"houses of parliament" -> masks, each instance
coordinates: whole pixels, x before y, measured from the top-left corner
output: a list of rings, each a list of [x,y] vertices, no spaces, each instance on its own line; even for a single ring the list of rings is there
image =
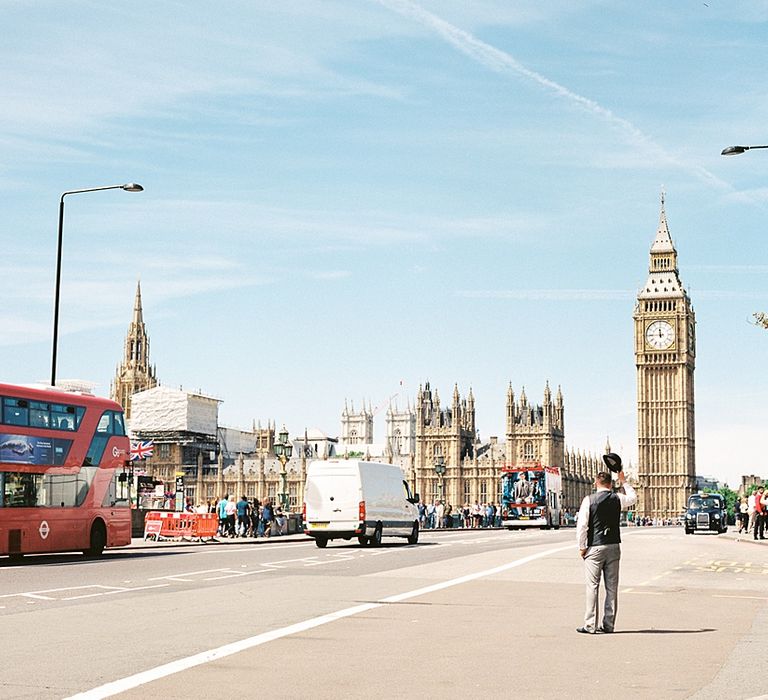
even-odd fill
[[[111,397],[123,405],[133,438],[154,441],[154,455],[141,467],[171,492],[182,475],[185,496],[200,504],[228,493],[287,501],[293,511],[301,508],[307,463],[312,459],[356,457],[398,464],[415,492],[425,501],[441,499],[456,506],[468,503],[500,503],[502,468],[529,462],[559,468],[562,476],[562,509],[575,513],[583,497],[591,492],[596,473],[603,469],[601,456],[565,446],[565,402],[561,388],[544,385],[540,401],[530,401],[524,387],[517,396],[511,383],[507,385],[504,439],[492,436],[481,441],[476,423],[475,400],[471,387],[464,396],[456,384],[443,404],[437,388],[426,382],[420,386],[413,405],[402,408],[390,403],[386,412],[386,438],[379,442],[374,439],[374,410],[364,402],[357,408],[344,402],[339,437],[330,437],[313,428],[293,440],[293,456],[284,467],[275,456],[276,423],[254,424],[249,432],[218,426],[218,401],[213,398],[160,386],[149,357],[149,340],[143,317],[141,290],[137,285],[133,314],[125,341],[123,357],[111,386]],[[694,376],[695,362],[695,318],[691,302],[679,276],[676,251],[669,230],[662,196],[659,225],[651,247],[647,280],[638,293],[633,315],[637,394],[638,459],[635,473],[630,474],[638,488],[637,516],[668,517],[682,513],[688,495],[695,489]],[[173,419],[167,406],[181,407]],[[439,476],[434,466],[446,467]]]

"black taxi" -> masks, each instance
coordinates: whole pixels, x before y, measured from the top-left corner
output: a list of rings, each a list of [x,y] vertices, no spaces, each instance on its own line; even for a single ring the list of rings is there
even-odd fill
[[[689,496],[686,509],[684,523],[686,535],[696,532],[715,532],[719,534],[727,532],[727,514],[725,500],[720,494],[711,494],[700,492]]]

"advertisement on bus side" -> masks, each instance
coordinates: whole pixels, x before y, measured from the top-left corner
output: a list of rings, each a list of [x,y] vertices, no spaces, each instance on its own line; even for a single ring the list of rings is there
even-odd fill
[[[4,463],[36,465],[59,465],[63,464],[72,441],[57,438],[37,437],[28,435],[6,434],[2,433],[0,437],[0,462]]]

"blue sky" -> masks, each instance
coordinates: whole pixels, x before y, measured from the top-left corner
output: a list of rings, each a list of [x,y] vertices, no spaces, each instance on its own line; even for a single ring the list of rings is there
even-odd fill
[[[740,473],[768,474],[763,461],[768,334],[747,323],[754,311],[767,310],[768,151],[722,158],[723,146],[767,143],[768,95],[765,90],[768,2],[565,2],[350,0],[142,4],[0,0],[6,30],[0,49],[0,238],[2,244],[0,365],[4,382],[31,382],[49,376],[58,197],[64,190],[137,181],[144,193],[102,192],[67,197],[58,377],[91,379],[105,395],[119,360],[139,276],[154,362],[161,382],[221,397],[221,420],[233,427],[273,419],[296,434],[311,426],[336,435],[345,398],[379,407],[376,430],[380,439],[389,396],[403,404],[427,379],[447,400],[455,383],[475,393],[480,436],[503,435],[506,384],[540,402],[545,382],[563,387],[568,445],[598,453],[609,435],[613,447],[636,459],[635,379],[632,314],[636,291],[644,281],[664,187],[668,221],[698,318],[698,352],[696,378],[698,472],[737,483]]]

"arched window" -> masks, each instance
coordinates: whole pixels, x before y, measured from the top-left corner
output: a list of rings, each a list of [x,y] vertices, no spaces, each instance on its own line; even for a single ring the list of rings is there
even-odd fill
[[[534,460],[534,446],[532,441],[526,441],[524,444],[523,455],[524,460]]]

